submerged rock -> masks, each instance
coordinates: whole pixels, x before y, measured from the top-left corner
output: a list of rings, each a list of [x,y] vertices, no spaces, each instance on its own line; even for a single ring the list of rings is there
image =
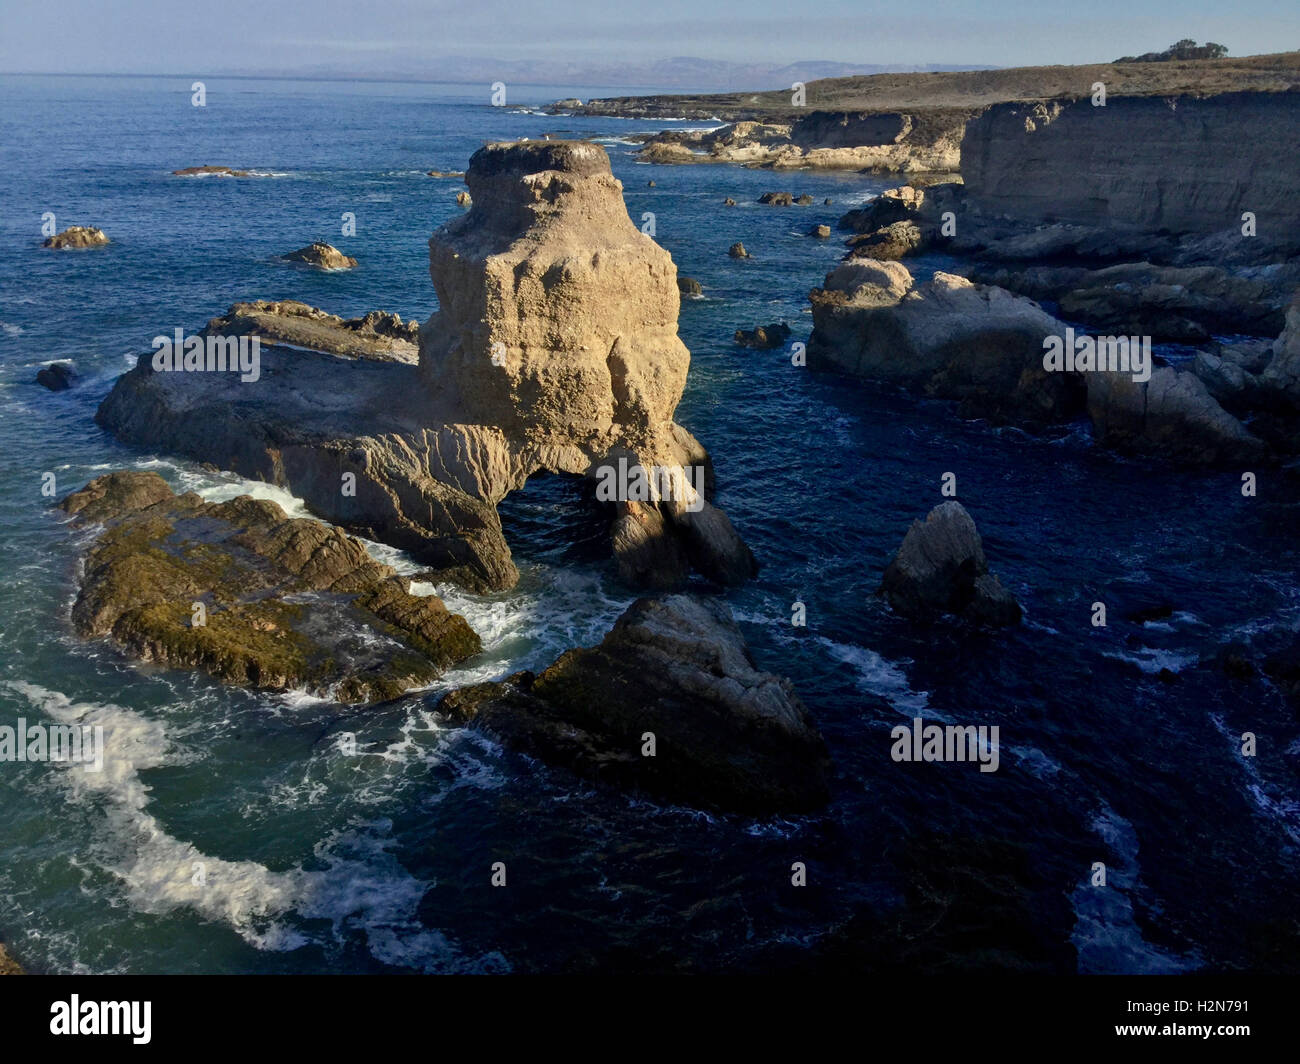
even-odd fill
[[[392,568],[374,561],[361,543],[335,528],[310,519],[288,518],[276,503],[245,496],[213,504],[192,493],[176,496],[157,473],[119,472],[98,478],[60,504],[81,525],[104,525],[85,559],[83,581],[71,614],[75,628],[84,636],[110,636],[134,657],[174,667],[198,668],[222,680],[274,691],[301,688],[347,702],[381,701],[434,681],[449,667],[479,652],[480,640],[463,618],[448,611],[439,598],[414,596]]]
[[[1013,596],[1002,586],[997,576],[989,571],[980,536],[972,518],[960,502],[948,501],[934,508],[923,522],[915,520],[905,537],[899,551],[886,570],[880,589],[894,610],[914,620],[929,621],[944,613],[979,624],[1002,626],[1018,623],[1023,612]]]
[[[87,226],[71,226],[61,232],[46,239],[43,243],[43,247],[53,249],[81,249],[101,246],[110,243],[106,235],[101,229]]]
[[[193,177],[202,176],[215,176],[244,178],[249,177],[262,176],[251,171],[235,169],[222,165],[200,165],[171,172],[173,176]]]
[[[756,668],[728,608],[719,601],[676,595],[638,600],[623,615],[598,647],[568,651],[540,674],[520,673],[504,681],[465,688],[445,696],[439,708],[455,720],[480,724],[524,752],[601,782],[640,788],[672,801],[751,814],[810,811],[827,802],[830,764],[825,744],[790,682]],[[653,735],[654,756],[643,754]]]
[[[300,262],[318,268],[328,270],[338,270],[354,268],[358,265],[357,260],[329,244],[316,242],[308,246],[284,255],[285,259],[292,262]]]
[[[51,391],[59,391],[66,390],[72,387],[76,377],[72,364],[67,362],[58,362],[42,368],[36,375],[35,381]]]

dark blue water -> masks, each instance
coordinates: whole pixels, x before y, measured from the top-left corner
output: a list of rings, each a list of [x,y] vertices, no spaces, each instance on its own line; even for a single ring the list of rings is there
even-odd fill
[[[114,756],[100,777],[62,766],[0,764],[0,938],[33,970],[129,971],[800,970],[831,964],[932,969],[1022,966],[1096,973],[1294,965],[1299,816],[1297,718],[1268,683],[1231,681],[1213,661],[1220,648],[1300,625],[1294,490],[1263,469],[1257,499],[1241,497],[1239,473],[1182,473],[1098,454],[1082,425],[1048,440],[957,418],[953,410],[792,366],[786,353],[737,349],[733,330],[785,319],[803,341],[812,327],[807,298],[843,248],[803,235],[893,183],[855,174],[776,174],[725,167],[640,166],[623,138],[651,123],[557,117],[487,106],[487,89],[211,80],[202,110],[177,79],[1,78],[0,446],[0,718],[105,724]],[[423,320],[435,307],[425,240],[454,213],[458,182],[427,178],[427,169],[461,169],[482,142],[551,131],[598,137],[606,144],[634,221],[653,211],[657,238],[706,294],[683,304],[680,331],[694,358],[678,419],[712,450],[722,504],[763,562],[759,580],[728,598],[762,667],[791,676],[822,728],[837,764],[832,806],[821,816],[765,821],[709,816],[591,787],[433,717],[442,689],[549,663],[563,648],[596,642],[633,596],[616,582],[571,481],[541,476],[501,508],[523,578],[512,593],[480,598],[440,588],[483,636],[487,650],[431,692],[373,710],[257,695],[125,661],[109,644],[79,640],[67,622],[81,548],[40,493],[41,473],[54,472],[60,496],[111,468],[146,467],[215,498],[253,491],[302,511],[284,492],[121,446],[91,422],[98,400],[156,334],[198,327],[237,300],[295,298],[350,317],[378,307]],[[1006,634],[914,626],[892,615],[872,594],[910,522],[936,505],[945,471],[981,528],[992,565],[1025,606],[1026,623]],[[914,717],[1001,727],[1001,768],[892,762],[890,728]],[[114,243],[86,253],[41,250],[41,215],[102,227]],[[361,260],[349,273],[297,271],[276,257],[319,238]],[[41,363],[73,360],[82,383],[56,396],[31,383]],[[268,172],[261,180],[173,179],[169,171],[206,162]],[[809,191],[819,206],[781,209],[752,202],[767,190]],[[1173,616],[1144,626],[1124,619],[1130,609],[1166,603]],[[584,92],[510,90],[513,105]],[[342,756],[339,734],[354,733],[366,756]],[[507,862],[509,887],[489,887],[492,862]],[[1258,734],[1258,757],[1239,755],[1241,732]],[[1108,628],[1090,626],[1096,600],[1109,604]],[[794,861],[808,865],[809,886],[790,886]],[[807,604],[808,627],[790,626],[793,602]],[[1094,861],[1107,865],[1107,887],[1089,886]],[[739,239],[755,257],[736,263],[725,251]],[[356,213],[356,236],[340,235],[342,213]]]

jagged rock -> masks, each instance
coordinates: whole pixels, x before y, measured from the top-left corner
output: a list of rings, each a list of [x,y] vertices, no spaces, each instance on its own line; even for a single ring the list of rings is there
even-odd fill
[[[472,195],[468,192],[463,190],[456,193],[456,201],[457,205],[466,208],[472,206]]]
[[[734,336],[736,343],[742,346],[759,349],[772,349],[781,347],[791,334],[791,329],[785,322],[756,327],[753,331],[737,329]]]
[[[51,364],[39,370],[35,378],[37,382],[51,391],[61,391],[71,388],[75,380],[76,376],[71,363],[61,362]]]
[[[2,944],[0,944],[0,976],[11,975],[22,975],[26,974],[19,964],[11,958]]]
[[[1018,623],[1022,610],[1012,595],[1003,588],[997,576],[989,571],[978,529],[967,511],[959,502],[949,501],[933,508],[924,522],[914,521],[885,573],[881,589],[893,609],[910,618],[927,622],[942,614],[951,614],[976,623],[997,626]]]
[[[215,176],[244,178],[248,177],[261,176],[251,171],[235,169],[220,165],[200,165],[171,172],[173,176],[193,177],[204,176]]]
[[[326,270],[339,270],[357,267],[357,260],[345,254],[331,245],[319,241],[283,256],[287,261],[304,263],[314,267]]]
[[[827,802],[830,764],[825,744],[789,681],[757,669],[724,602],[675,595],[637,600],[624,614],[598,647],[568,651],[540,674],[520,673],[504,681],[462,689],[445,696],[439,709],[457,721],[477,723],[527,753],[600,782],[640,788],[674,802],[751,814],[812,811]],[[648,733],[654,734],[655,756],[642,756]]]
[[[372,311],[358,319],[345,319],[298,301],[258,301],[234,303],[223,316],[211,319],[203,331],[203,335],[230,337],[260,336],[262,344],[286,344],[345,357],[400,361],[414,364],[418,359],[419,324],[414,321],[403,323],[400,316],[383,311]]]
[[[806,193],[801,195],[794,200],[794,204],[803,206],[812,205],[814,201],[813,197],[809,194]]]
[[[760,196],[758,200],[759,204],[782,206],[789,206],[793,204],[794,200],[793,196],[787,192],[768,192]]]
[[[831,229],[829,225],[819,224],[814,226],[809,230],[809,235],[819,238],[825,239],[831,237]]]
[[[932,281],[914,288],[910,273],[901,263],[854,259],[829,274],[822,289],[812,291],[814,330],[808,346],[809,366],[841,370],[870,379],[894,383],[932,397],[960,400],[965,414],[1034,425],[1064,420],[1082,408],[1082,388],[1073,374],[1047,372],[1043,367],[1044,340],[1051,335],[1064,335],[1064,326],[1031,301],[997,288],[975,285],[961,277],[937,271]]]
[[[683,296],[692,297],[700,297],[703,293],[702,287],[699,281],[695,279],[679,275],[677,282],[679,291]]]
[[[1272,346],[1272,357],[1262,371],[1260,383],[1266,390],[1281,397],[1291,404],[1300,407],[1300,292],[1296,293],[1286,312],[1284,328],[1277,340]]]
[[[60,504],[80,524],[105,526],[86,557],[83,582],[72,610],[73,625],[85,636],[110,636],[135,657],[169,666],[199,668],[225,681],[278,691],[300,687],[347,702],[388,699],[437,679],[445,669],[481,651],[479,638],[461,616],[449,613],[439,598],[410,595],[406,580],[370,557],[363,545],[338,529],[309,519],[290,519],[276,503],[244,496],[222,503],[208,503],[192,492],[177,497],[157,473],[119,472],[98,478]],[[204,608],[200,624],[195,621],[197,602]]]
[[[71,226],[61,232],[46,239],[43,243],[43,247],[53,249],[82,249],[105,245],[110,242],[102,230],[94,227],[82,226]]]
[[[900,221],[881,228],[870,234],[853,238],[846,258],[864,258],[878,260],[898,260],[914,252],[922,249],[925,242],[921,228],[911,221]]]
[[[1148,382],[1137,382],[1127,373],[1096,372],[1087,374],[1087,407],[1097,442],[1120,452],[1149,455],[1191,464],[1213,464],[1257,460],[1267,457],[1268,447],[1222,408],[1195,374],[1165,366],[1154,369]]]
[[[864,207],[852,210],[841,217],[838,224],[840,228],[864,234],[871,233],[897,222],[915,221],[925,200],[925,191],[909,185],[886,190]]]
[[[509,589],[518,577],[495,510],[499,501],[539,471],[594,477],[620,457],[649,468],[710,467],[704,447],[671,420],[685,382],[690,355],[676,334],[679,295],[671,257],[631,223],[604,150],[587,142],[527,142],[481,148],[466,174],[475,205],[430,238],[430,268],[441,308],[420,330],[419,368],[366,356],[348,361],[312,350],[275,346],[262,350],[260,379],[248,384],[233,374],[156,372],[148,354],[115,385],[96,418],[126,441],[208,462],[287,487],[328,520],[407,550],[442,578],[478,591]],[[710,485],[698,500],[651,500],[664,517],[664,533],[680,540],[697,571],[720,584],[740,583],[756,570],[754,558],[726,517],[712,506]]]
[[[731,258],[749,258],[750,255],[742,243],[738,242],[730,247],[728,253]]]

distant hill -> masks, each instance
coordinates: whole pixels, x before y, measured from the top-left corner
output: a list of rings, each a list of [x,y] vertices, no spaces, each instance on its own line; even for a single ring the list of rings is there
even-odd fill
[[[807,81],[805,110],[793,108],[787,87],[759,92],[678,95],[670,94],[587,100],[585,111],[593,114],[735,119],[796,116],[809,110],[908,111],[974,110],[998,102],[1087,97],[1095,81],[1104,83],[1108,96],[1197,94],[1206,95],[1235,91],[1273,91],[1300,90],[1300,50],[1261,56],[1062,66],[978,69],[924,73],[884,73]]]

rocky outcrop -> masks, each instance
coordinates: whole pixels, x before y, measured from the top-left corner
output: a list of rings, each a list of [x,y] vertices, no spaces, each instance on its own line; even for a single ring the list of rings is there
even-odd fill
[[[463,178],[465,175],[464,171],[453,171],[431,170],[427,172],[427,176],[438,178]]]
[[[814,328],[808,347],[809,366],[843,371],[873,380],[896,384],[930,397],[959,400],[966,415],[1033,425],[1062,421],[1082,408],[1082,388],[1072,374],[1047,372],[1043,367],[1044,339],[1065,333],[1063,325],[1032,301],[997,288],[973,284],[959,276],[938,272],[931,281],[915,287],[910,272],[900,263],[856,259],[837,268],[811,294]]]
[[[703,294],[703,290],[700,282],[696,279],[679,275],[677,282],[679,293],[683,296],[690,298],[700,298]]]
[[[98,478],[60,504],[79,524],[104,526],[85,559],[83,582],[72,610],[73,625],[85,636],[110,636],[133,656],[172,667],[197,668],[225,681],[273,690],[300,688],[348,702],[384,700],[437,679],[445,669],[479,652],[481,641],[462,617],[450,613],[436,596],[414,596],[392,568],[374,561],[361,543],[337,529],[310,519],[290,519],[276,503],[244,496],[222,503],[208,503],[192,492],[177,497],[156,473],[121,472]]]
[[[1090,99],[993,105],[967,124],[961,146],[961,172],[974,210],[1036,222],[1070,222],[1116,229],[1208,233],[1241,226],[1243,212],[1253,212],[1259,233],[1293,231],[1300,227],[1300,203],[1293,169],[1277,164],[1290,156],[1300,139],[1300,93],[1288,92],[1235,92],[1204,96],[1139,97],[1110,95],[1104,107],[1094,107]]]
[[[783,322],[756,327],[752,330],[737,329],[734,335],[734,339],[737,344],[746,347],[758,349],[773,349],[782,347],[791,334],[791,328]]]
[[[786,124],[772,122],[740,121],[710,130],[695,131],[674,130],[652,135],[637,155],[644,161],[662,163],[729,163],[780,170],[807,169],[843,169],[885,171],[951,172],[957,169],[962,128],[967,112],[937,110],[925,113],[814,111]]]
[[[921,228],[912,220],[904,220],[887,225],[869,234],[853,238],[846,258],[862,258],[878,260],[898,260],[921,249],[925,241]]]
[[[202,335],[227,337],[260,336],[262,344],[284,344],[344,357],[399,361],[413,364],[418,361],[419,322],[403,322],[399,315],[383,311],[372,311],[359,318],[347,319],[297,301],[259,301],[234,303],[224,315],[210,320]]]
[[[1195,373],[1166,366],[1155,368],[1148,382],[1136,382],[1131,374],[1104,372],[1087,374],[1087,405],[1097,443],[1124,453],[1148,455],[1188,464],[1213,464],[1257,461],[1267,456],[1269,449],[1236,418],[1222,408]]]
[[[98,421],[127,441],[183,455],[285,486],[328,520],[405,549],[443,578],[476,590],[508,589],[518,578],[501,530],[495,504],[539,470],[593,477],[618,459],[670,471],[709,466],[707,452],[671,419],[684,384],[690,355],[675,333],[679,303],[675,268],[668,254],[632,224],[603,149],[589,143],[533,142],[490,146],[475,153],[466,177],[475,205],[430,238],[430,266],[441,309],[420,328],[419,366],[378,359],[362,349],[352,361],[294,346],[263,346],[259,380],[245,384],[236,374],[157,372],[148,354],[118,382],[99,410]],[[720,584],[744,581],[756,570],[753,556],[705,490],[704,497],[642,499],[663,516],[663,535],[676,539],[697,571]]]
[[[738,242],[731,245],[728,252],[729,257],[741,259],[751,257],[743,243]]]
[[[1157,266],[1149,262],[1130,262],[1095,270],[1073,266],[987,267],[975,271],[972,279],[1003,287],[1038,300],[1057,301],[1062,317],[1085,324],[1102,334],[1151,336],[1153,342],[1204,343],[1214,334],[1237,333],[1274,336],[1282,328],[1285,304],[1297,280],[1284,268],[1241,275],[1214,266],[1186,267]]]
[[[9,975],[22,975],[26,974],[22,968],[12,958],[7,952],[2,944],[0,944],[0,976]]]
[[[598,781],[642,789],[671,801],[750,814],[810,811],[827,802],[830,765],[825,744],[789,681],[757,669],[726,606],[718,601],[677,595],[639,600],[628,609],[598,647],[568,651],[540,674],[520,673],[504,681],[462,689],[446,696],[439,708],[454,720],[479,724],[524,752]]]
[[[104,232],[98,228],[85,226],[71,226],[61,232],[50,237],[43,241],[43,247],[56,250],[71,249],[82,249],[100,246],[111,243]]]
[[[267,176],[253,171],[237,169],[222,165],[200,165],[177,170],[172,172],[172,176],[193,177],[214,176],[244,178],[262,176]]]
[[[51,391],[63,391],[72,387],[76,377],[72,364],[65,362],[55,362],[39,370],[35,378],[36,382]]]
[[[792,194],[787,192],[769,192],[761,195],[758,200],[758,204],[777,206],[791,206],[794,202],[794,198]]]
[[[1272,354],[1261,374],[1260,385],[1266,390],[1296,408],[1300,409],[1300,291],[1292,299],[1286,312],[1284,328],[1272,348]]]
[[[345,254],[331,245],[319,241],[283,256],[288,261],[301,263],[324,270],[341,270],[355,268],[358,264],[356,259]]]
[[[825,224],[815,224],[809,231],[809,235],[821,239],[825,239],[830,237],[832,232],[831,227]]]
[[[914,521],[884,575],[881,591],[895,611],[914,620],[930,621],[945,613],[982,625],[1001,626],[1017,623],[1023,612],[1013,596],[1003,588],[997,576],[989,571],[980,536],[972,518],[960,502],[948,501],[934,508],[924,522]]]

